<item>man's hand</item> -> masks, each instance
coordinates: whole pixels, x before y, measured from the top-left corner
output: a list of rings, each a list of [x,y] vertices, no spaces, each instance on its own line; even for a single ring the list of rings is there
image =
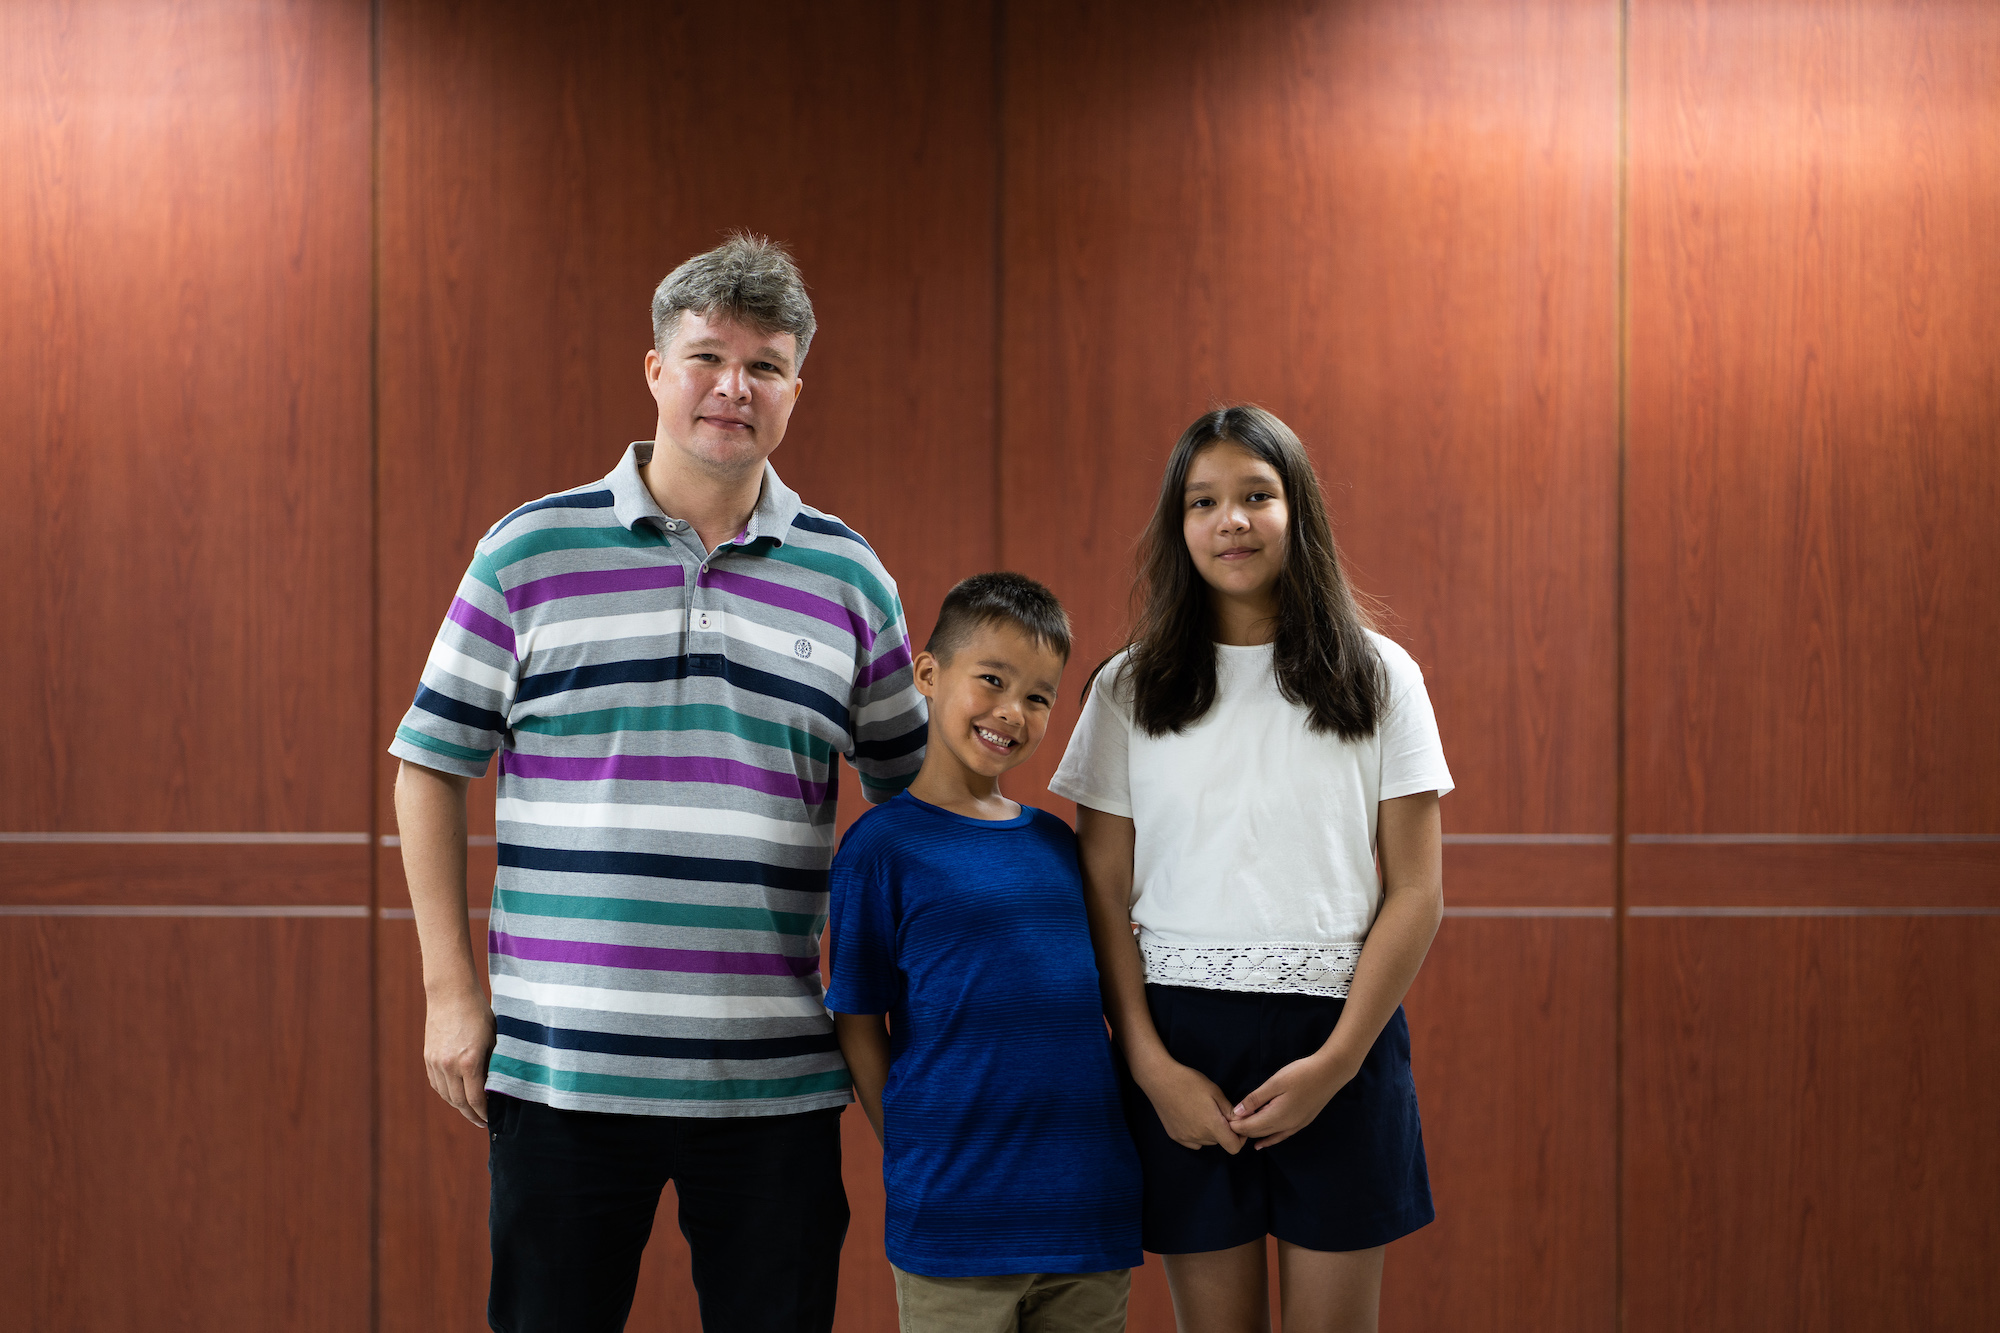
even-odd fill
[[[1232,1155],[1240,1151],[1245,1139],[1228,1122],[1232,1107],[1217,1085],[1197,1071],[1163,1056],[1143,1077],[1135,1070],[1133,1075],[1147,1095],[1171,1140],[1191,1151],[1210,1144],[1219,1145]]]
[[[1357,1071],[1337,1064],[1323,1051],[1286,1065],[1229,1112],[1229,1122],[1233,1131],[1261,1150],[1276,1144],[1309,1125]]]
[[[496,1043],[495,1022],[492,1011],[482,995],[465,995],[446,1000],[432,999],[427,1006],[424,1061],[429,1083],[440,1096],[475,1125],[487,1128],[485,1081],[490,1057]]]

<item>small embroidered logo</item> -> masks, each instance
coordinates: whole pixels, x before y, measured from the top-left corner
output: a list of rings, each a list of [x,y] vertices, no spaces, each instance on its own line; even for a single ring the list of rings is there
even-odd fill
[[[810,640],[803,638],[799,638],[794,645],[794,653],[803,660],[811,656],[813,646]]]

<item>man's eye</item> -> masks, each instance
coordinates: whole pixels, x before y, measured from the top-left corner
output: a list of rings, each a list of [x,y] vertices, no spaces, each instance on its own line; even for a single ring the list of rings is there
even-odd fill
[[[779,368],[768,362],[759,362],[753,367],[759,370],[774,373],[779,373]]]

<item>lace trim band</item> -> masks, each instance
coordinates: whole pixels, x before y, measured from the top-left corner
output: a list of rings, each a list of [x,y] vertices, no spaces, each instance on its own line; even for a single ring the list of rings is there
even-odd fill
[[[1163,944],[1141,937],[1140,943],[1148,981],[1155,984],[1236,991],[1271,991],[1345,998],[1362,948],[1360,944],[1326,945],[1261,944],[1200,947]]]

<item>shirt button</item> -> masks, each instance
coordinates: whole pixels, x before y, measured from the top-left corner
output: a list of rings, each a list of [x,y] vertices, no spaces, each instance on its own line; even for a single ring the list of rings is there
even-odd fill
[[[701,613],[698,618],[698,628],[705,630],[710,627],[710,619],[707,613]]]

